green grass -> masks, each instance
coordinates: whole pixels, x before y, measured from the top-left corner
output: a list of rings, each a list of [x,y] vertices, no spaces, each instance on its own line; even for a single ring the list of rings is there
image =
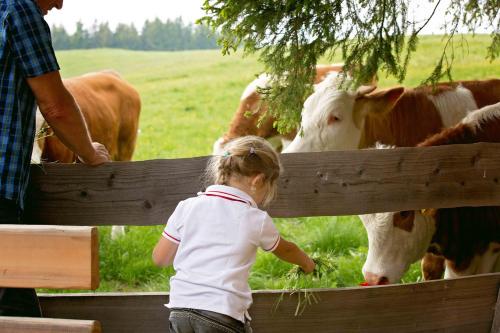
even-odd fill
[[[226,130],[245,87],[264,67],[253,57],[242,58],[240,54],[224,57],[217,51],[165,52],[143,52],[103,49],[95,50],[62,51],[57,54],[64,78],[104,69],[113,69],[119,72],[139,90],[143,104],[140,122],[140,133],[134,159],[139,160],[201,156],[210,154],[213,142]],[[323,217],[315,218],[279,219],[275,222],[284,237],[296,242],[308,252],[332,256],[336,269],[318,279],[308,278],[301,282],[302,287],[334,287],[355,286],[362,281],[361,268],[367,253],[367,235],[358,217]],[[172,269],[160,269],[153,266],[150,258],[152,249],[161,234],[162,226],[152,227],[129,227],[125,236],[117,241],[110,241],[110,227],[100,227],[100,250],[101,284],[98,291],[145,291],[168,290],[168,279],[173,273]],[[453,79],[480,79],[500,76],[500,66],[498,60],[492,64],[485,60],[487,37],[480,36],[469,42],[468,54],[457,54]],[[285,275],[293,266],[278,260],[271,254],[259,252],[250,279],[252,289],[280,289],[286,286]],[[441,37],[430,36],[421,40],[418,53],[413,56],[405,85],[410,86],[418,85],[431,71],[440,51]],[[403,279],[403,283],[420,280],[419,266],[416,262]],[[393,78],[387,78],[381,73],[379,86],[385,87],[398,84]],[[333,62],[324,59],[322,63]]]

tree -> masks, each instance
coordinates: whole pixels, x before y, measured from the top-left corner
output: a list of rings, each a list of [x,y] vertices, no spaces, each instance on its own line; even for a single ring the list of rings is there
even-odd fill
[[[94,30],[93,37],[95,43],[94,47],[100,48],[111,47],[113,43],[113,33],[110,28],[108,22],[104,22],[106,23],[100,23],[95,31]]]
[[[137,30],[133,24],[127,25],[120,22],[117,27],[115,32],[112,46],[118,48],[131,49],[135,50],[140,49],[140,40],[139,35]]]
[[[63,26],[53,26],[51,29],[52,39],[53,45],[55,49],[62,50],[69,49],[70,47],[70,37]]]
[[[76,24],[76,30],[74,34],[70,37],[70,47],[74,49],[82,49],[89,48],[90,44],[90,36],[89,32],[85,29],[82,22],[80,21],[79,20]]]
[[[272,78],[272,87],[263,91],[269,104],[270,113],[279,118],[277,129],[283,132],[295,127],[300,120],[300,113],[304,99],[310,93],[315,64],[320,57],[325,55],[332,56],[337,52],[341,53],[346,69],[352,73],[355,86],[367,81],[381,70],[403,82],[412,53],[417,49],[419,34],[433,16],[443,0],[427,0],[434,8],[423,22],[417,22],[411,19],[409,14],[410,0],[257,0],[253,1],[241,0],[205,0],[203,7],[207,15],[199,20],[219,32],[219,40],[224,54],[232,52],[242,45],[245,53],[258,53],[261,61]],[[473,33],[481,24],[491,30],[491,43],[488,49],[488,56],[491,62],[500,54],[500,20],[499,16],[500,0],[450,0],[444,20],[446,44],[434,70],[425,83],[435,83],[444,77],[452,79],[451,74],[455,47],[453,42],[461,28]]]

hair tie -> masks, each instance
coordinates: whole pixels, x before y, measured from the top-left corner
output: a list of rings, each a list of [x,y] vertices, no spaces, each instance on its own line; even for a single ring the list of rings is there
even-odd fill
[[[226,158],[230,156],[232,154],[228,151],[225,151],[222,156],[222,157]]]
[[[250,150],[249,154],[251,155],[256,153],[256,152],[254,147],[250,147]]]

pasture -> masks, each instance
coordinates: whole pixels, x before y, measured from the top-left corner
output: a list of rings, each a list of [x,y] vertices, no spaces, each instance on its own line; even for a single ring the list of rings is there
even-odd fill
[[[210,154],[214,140],[225,131],[246,85],[263,69],[254,57],[241,58],[241,54],[223,57],[219,51],[161,52],[143,52],[102,49],[57,52],[64,78],[102,69],[113,69],[118,71],[140,92],[143,104],[140,122],[140,131],[134,160],[142,160],[201,156]],[[302,281],[300,287],[333,287],[355,286],[362,281],[361,268],[366,255],[367,245],[366,233],[357,217],[324,217],[314,218],[279,219],[276,224],[284,237],[299,243],[307,252],[332,257],[336,269],[319,280],[307,278]],[[123,238],[112,242],[109,238],[110,228],[101,228],[100,239],[101,286],[97,291],[168,291],[168,278],[174,271],[170,268],[165,270],[154,267],[150,258],[151,251],[161,233],[162,226],[152,227],[131,227]],[[488,37],[479,36],[468,43],[468,53],[457,53],[453,79],[475,79],[500,77],[500,66],[498,60],[491,64],[484,59]],[[284,276],[291,266],[276,259],[270,254],[259,252],[249,283],[253,289],[280,289],[287,285]],[[434,60],[439,56],[441,37],[426,37],[421,40],[418,53],[413,56],[405,85],[416,86],[430,73]],[[420,279],[419,266],[417,262],[403,278],[403,282],[414,282]],[[380,87],[387,87],[396,84],[395,80],[386,78],[380,73]]]

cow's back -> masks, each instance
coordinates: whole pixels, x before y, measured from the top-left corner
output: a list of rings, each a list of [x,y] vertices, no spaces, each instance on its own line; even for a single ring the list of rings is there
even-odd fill
[[[429,86],[424,86],[413,89],[406,89],[392,110],[386,114],[382,115],[375,113],[366,116],[359,147],[364,148],[374,146],[376,142],[394,146],[407,147],[414,146],[423,141],[428,137],[439,132],[445,127],[453,126],[457,123],[471,111],[500,102],[500,80],[496,79],[476,81],[461,81],[453,83],[441,83],[434,88]]]
[[[87,74],[82,76],[64,80],[64,85],[73,96],[78,104],[87,124],[92,140],[104,144],[108,150],[112,159],[116,161],[126,161],[132,159],[137,135],[141,103],[139,94],[133,87],[112,71]],[[76,161],[76,156],[54,136],[46,137],[42,158],[46,162],[56,161],[64,163],[70,163]]]
[[[481,108],[485,106],[494,104],[500,102],[500,79],[488,79],[490,80],[470,81],[460,81],[459,84],[466,88],[470,90],[477,104],[478,108]]]
[[[263,102],[261,94],[258,92],[257,87],[267,87],[269,78],[265,75],[258,78],[248,85],[243,94],[237,109],[230,123],[228,131],[223,135],[223,143],[238,137],[248,135],[256,135],[267,139],[281,134],[277,130],[274,126],[276,119],[270,115],[266,115],[264,119],[260,119],[267,113],[268,108],[267,103]],[[317,65],[314,80],[314,85],[324,80],[327,75],[332,72],[340,72],[344,69],[342,64],[333,64],[329,65]],[[297,133],[296,130],[292,130],[287,133],[283,133],[280,135],[289,140],[293,140]]]
[[[359,146],[361,148],[372,147],[378,142],[388,145],[392,145],[402,147],[409,147],[414,146],[425,139],[429,135],[440,131],[443,125],[440,115],[433,103],[427,96],[425,90],[416,88],[418,89],[406,89],[391,111],[382,115],[374,113],[367,114],[364,124]]]

